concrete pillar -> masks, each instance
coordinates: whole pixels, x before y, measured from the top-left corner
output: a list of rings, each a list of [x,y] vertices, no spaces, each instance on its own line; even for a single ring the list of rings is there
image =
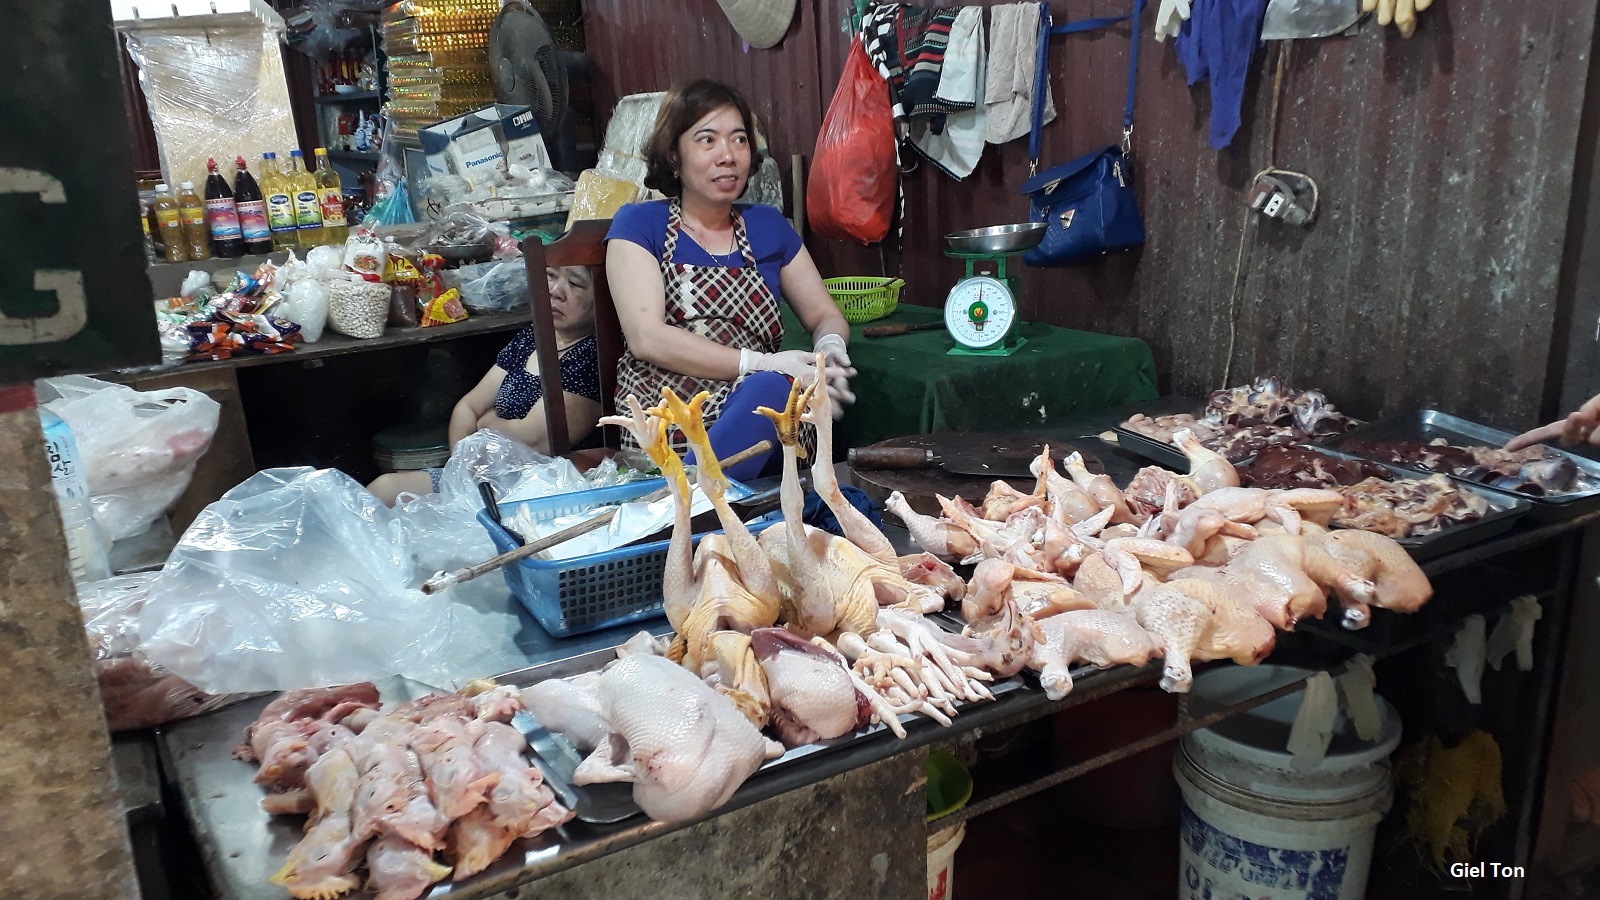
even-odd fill
[[[67,552],[43,448],[43,438],[31,386],[0,388],[0,584],[0,666],[4,672],[4,687],[0,691],[0,895],[45,900],[124,900],[139,896],[130,847],[111,762],[110,744],[84,629],[68,568]]]

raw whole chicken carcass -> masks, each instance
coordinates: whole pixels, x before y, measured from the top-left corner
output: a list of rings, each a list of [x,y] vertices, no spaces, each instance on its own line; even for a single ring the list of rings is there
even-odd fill
[[[1050,700],[1059,700],[1070,692],[1072,684],[1069,668],[1078,662],[1103,667],[1119,665],[1143,665],[1163,652],[1160,642],[1139,626],[1133,616],[1128,613],[1091,609],[1067,611],[1036,622],[1040,638],[1033,648],[1029,667],[1039,672],[1041,684]]]
[[[601,711],[612,733],[576,770],[574,784],[626,781],[634,783],[633,798],[642,811],[657,821],[678,822],[694,819],[725,803],[767,757],[781,755],[782,746],[762,737],[759,731],[727,700],[688,671],[662,657],[630,656],[611,665],[599,678],[597,694]]]
[[[443,880],[451,874],[451,868],[433,861],[431,852],[415,845],[396,835],[386,835],[373,843],[367,850],[366,858],[369,878],[366,888],[374,894],[374,900],[413,900],[423,895],[433,883]]]
[[[750,644],[765,675],[772,706],[770,722],[785,745],[791,747],[838,737],[851,731],[870,717],[871,711],[864,697],[859,696],[848,669],[838,658],[783,628],[762,628],[750,633]]]

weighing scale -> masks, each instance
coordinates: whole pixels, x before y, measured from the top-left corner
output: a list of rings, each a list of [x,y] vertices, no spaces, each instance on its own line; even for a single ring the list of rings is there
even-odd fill
[[[965,261],[965,274],[948,292],[944,306],[944,325],[955,343],[947,353],[954,356],[1004,357],[1012,355],[1027,342],[1018,330],[1020,324],[1012,279],[1007,272],[1007,259],[1036,245],[1043,237],[1045,223],[1028,223],[1020,225],[1007,225],[953,233],[946,236],[947,256]]]

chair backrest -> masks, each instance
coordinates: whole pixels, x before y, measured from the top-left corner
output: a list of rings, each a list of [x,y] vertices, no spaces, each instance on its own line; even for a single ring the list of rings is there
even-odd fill
[[[580,220],[563,236],[546,246],[536,237],[529,237],[521,243],[528,274],[538,370],[543,388],[544,412],[552,456],[564,456],[571,451],[571,441],[568,433],[559,355],[545,271],[546,267],[589,266],[593,274],[594,304],[602,415],[613,414],[618,361],[623,351],[623,336],[605,277],[605,239],[612,221],[606,220]],[[620,436],[616,428],[605,428],[605,444],[610,447],[620,446]]]

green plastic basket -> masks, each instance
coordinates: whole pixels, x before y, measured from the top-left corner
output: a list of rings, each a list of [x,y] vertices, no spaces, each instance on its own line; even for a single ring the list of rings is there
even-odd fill
[[[848,323],[856,324],[868,322],[890,315],[897,306],[900,291],[904,284],[903,280],[896,278],[874,277],[840,277],[824,279],[825,286]]]

